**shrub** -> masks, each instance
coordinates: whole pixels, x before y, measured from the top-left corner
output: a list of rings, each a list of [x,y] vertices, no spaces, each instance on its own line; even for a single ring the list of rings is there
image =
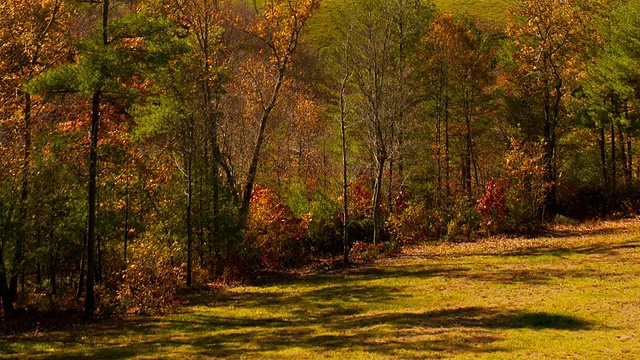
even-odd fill
[[[283,204],[272,191],[264,188],[257,188],[254,192],[251,202],[251,208],[246,235],[247,244],[256,248],[262,266],[271,269],[279,269],[297,266],[303,262],[308,254],[304,250],[303,240],[307,234],[307,230],[310,222],[310,216],[296,217],[289,207]]]
[[[395,240],[404,244],[421,242],[425,240],[430,234],[429,228],[427,226],[427,210],[423,204],[416,204],[409,202],[403,211],[398,213],[392,213],[386,223],[386,227],[391,235]]]
[[[118,287],[116,298],[119,308],[127,313],[144,314],[154,314],[167,312],[173,309],[177,302],[176,294],[184,277],[182,268],[174,265],[172,261],[175,249],[170,249],[168,245],[143,237],[130,248],[130,258],[127,268],[123,273],[122,280]]]
[[[507,208],[509,213],[505,230],[529,232],[540,224],[540,214],[546,193],[550,185],[544,182],[544,168],[542,164],[543,150],[541,144],[520,142],[512,139],[512,149],[506,154],[505,165],[506,177],[504,183],[508,185],[505,193]]]
[[[485,194],[478,200],[475,208],[481,218],[481,227],[485,229],[489,234],[501,231],[504,227],[504,223],[508,215],[508,211],[506,201],[506,188],[499,182],[492,180],[490,180],[485,187]]]
[[[311,253],[318,255],[334,255],[339,254],[343,251],[342,226],[342,213],[337,209],[337,205],[326,200],[316,200],[311,203],[311,214],[310,221],[307,233],[307,244]]]

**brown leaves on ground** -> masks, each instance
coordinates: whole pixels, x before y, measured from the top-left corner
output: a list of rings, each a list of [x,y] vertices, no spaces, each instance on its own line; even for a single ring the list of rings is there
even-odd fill
[[[550,225],[538,236],[534,238],[520,237],[510,237],[500,236],[481,239],[474,242],[458,243],[430,243],[407,248],[403,252],[402,257],[423,257],[481,255],[494,254],[508,254],[524,252],[536,249],[542,249],[551,251],[555,249],[592,247],[603,246],[612,242],[618,243],[625,238],[631,239],[640,236],[640,219],[625,219],[624,220],[591,222],[575,225]]]

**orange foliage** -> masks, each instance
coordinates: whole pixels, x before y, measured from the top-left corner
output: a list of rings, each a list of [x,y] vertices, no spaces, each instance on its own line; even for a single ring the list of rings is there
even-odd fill
[[[256,187],[253,193],[246,236],[249,242],[256,246],[259,253],[261,264],[267,268],[272,269],[284,268],[294,266],[304,260],[305,252],[303,241],[306,235],[311,220],[309,216],[305,216],[301,219],[296,217],[288,206],[284,205],[273,192],[267,189]]]

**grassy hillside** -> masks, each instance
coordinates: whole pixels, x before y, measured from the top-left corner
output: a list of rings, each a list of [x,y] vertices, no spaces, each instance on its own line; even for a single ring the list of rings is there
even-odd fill
[[[485,19],[495,21],[498,23],[504,23],[506,19],[507,8],[513,4],[515,0],[433,0],[437,9],[445,12],[466,13],[478,16]],[[308,30],[311,43],[318,47],[332,39],[336,21],[333,19],[340,18],[340,12],[349,11],[342,0],[322,0],[320,9],[310,22]]]
[[[307,276],[264,279],[261,285],[232,288],[187,299],[187,305],[180,314],[156,318],[121,320],[74,329],[19,335],[0,339],[0,359],[95,359],[124,358],[137,359],[228,358],[259,359],[424,359],[428,358],[481,359],[550,359],[554,358],[637,359],[640,354],[640,312],[640,221],[630,221],[553,229],[547,237],[534,239],[490,239],[476,243],[438,244],[415,248],[399,258],[353,268],[348,271]]]
[[[506,19],[507,8],[513,4],[515,0],[433,0],[434,3],[439,10],[457,13],[467,13],[479,16],[486,19],[498,22],[504,22]]]

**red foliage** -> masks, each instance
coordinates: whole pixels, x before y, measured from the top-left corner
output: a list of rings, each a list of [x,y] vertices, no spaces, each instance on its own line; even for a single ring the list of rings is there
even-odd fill
[[[275,269],[294,266],[299,262],[304,260],[304,249],[302,241],[307,234],[309,219],[304,217],[301,219],[296,217],[289,207],[281,202],[279,198],[269,189],[256,187],[251,200],[251,211],[248,225],[247,240],[256,245],[259,253],[261,264],[268,268]]]
[[[485,192],[482,198],[479,199],[475,208],[478,213],[482,218],[481,226],[489,228],[494,228],[498,226],[506,219],[508,212],[506,201],[506,187],[499,182],[490,179],[485,188]]]

